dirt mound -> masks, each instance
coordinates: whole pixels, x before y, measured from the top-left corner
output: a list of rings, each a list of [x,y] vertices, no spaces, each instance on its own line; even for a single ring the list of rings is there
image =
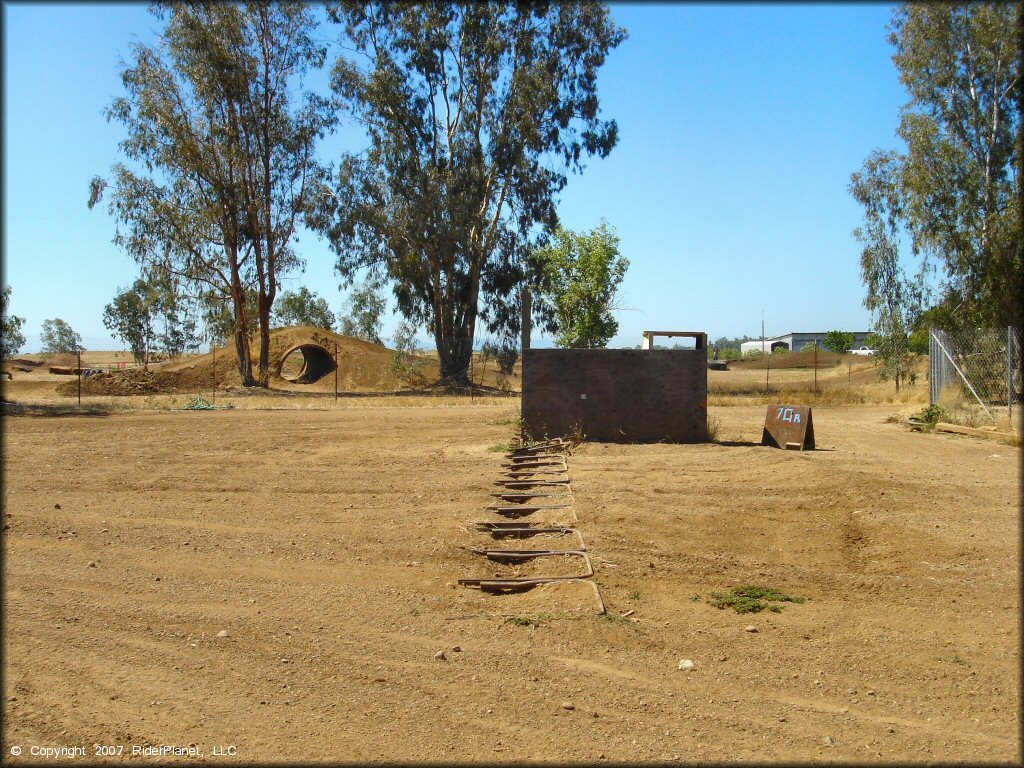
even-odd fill
[[[272,388],[308,392],[333,392],[335,384],[333,369],[313,382],[303,383],[283,378],[280,374],[286,358],[303,354],[298,348],[304,346],[318,348],[337,361],[339,390],[361,392],[393,392],[437,379],[438,361],[427,359],[420,371],[419,381],[401,380],[391,369],[394,352],[384,346],[308,326],[293,326],[272,331],[270,337],[270,384]],[[82,394],[99,395],[128,395],[209,391],[216,384],[217,388],[242,386],[233,344],[205,354],[154,366],[148,371],[136,368],[90,375],[82,383]],[[77,381],[59,385],[57,392],[68,395],[77,393]],[[259,343],[257,338],[252,341],[253,367],[259,366]]]

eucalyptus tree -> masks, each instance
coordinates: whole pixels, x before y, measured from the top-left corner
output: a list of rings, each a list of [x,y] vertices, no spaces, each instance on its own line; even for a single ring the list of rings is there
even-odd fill
[[[40,337],[43,353],[75,353],[85,351],[80,334],[75,331],[67,321],[58,318],[44,320]]]
[[[409,320],[428,329],[436,342],[443,381],[466,383],[477,317],[494,330],[509,330],[518,323],[516,287],[528,277],[530,245],[557,225],[556,197],[566,184],[568,173],[582,171],[587,155],[607,156],[618,140],[615,121],[600,119],[596,80],[608,53],[626,37],[603,4],[592,2],[540,3],[383,3],[345,2],[329,7],[329,15],[343,27],[352,56],[339,58],[332,71],[332,87],[346,108],[366,129],[370,145],[363,154],[345,156],[341,164],[334,210],[321,223],[338,255],[337,269],[347,281],[364,268],[383,273],[392,284],[399,311]]]
[[[12,290],[10,286],[5,286],[0,294],[0,318],[2,318],[2,330],[0,330],[0,359],[9,359],[20,350],[26,341],[21,329],[25,322],[25,319],[9,313],[10,298]]]
[[[850,191],[865,208],[865,225],[854,233],[863,244],[861,270],[867,289],[866,307],[881,313],[882,333],[906,333],[932,299],[936,272],[944,318],[960,325],[1020,323],[1019,309],[1024,291],[1024,264],[1021,251],[1022,157],[1020,23],[1020,3],[909,3],[895,9],[889,40],[895,48],[894,62],[911,99],[902,110],[898,134],[906,143],[906,152],[876,150],[851,180]],[[904,265],[917,267],[913,274],[906,274]]]
[[[354,286],[339,316],[339,330],[341,334],[363,339],[376,344],[384,344],[381,335],[381,319],[386,308],[386,300],[382,292],[383,285],[371,275],[362,282]]]
[[[148,365],[150,353],[156,340],[153,318],[153,291],[144,279],[137,279],[133,285],[127,288],[119,288],[112,301],[104,307],[103,322],[106,327],[128,345],[137,364]]]
[[[196,294],[229,299],[233,308],[235,346],[243,385],[267,385],[269,378],[269,334],[272,308],[281,276],[301,263],[293,248],[294,233],[326,173],[314,156],[316,142],[336,119],[322,96],[299,92],[304,74],[323,65],[327,51],[314,40],[315,18],[303,3],[192,3],[155,3],[152,11],[165,24],[154,45],[135,44],[121,78],[128,95],[115,99],[106,114],[128,130],[119,148],[129,162],[114,165],[110,209],[120,224],[115,241],[146,268],[157,266],[182,281]],[[254,378],[250,342],[254,308],[260,334],[259,376]],[[98,177],[91,182],[90,207],[100,201],[108,182]],[[255,308],[246,303],[247,289],[257,293]]]
[[[275,319],[277,324],[281,326],[306,325],[333,331],[335,323],[335,318],[328,305],[326,300],[302,285],[297,292],[284,291],[280,296],[275,307]]]

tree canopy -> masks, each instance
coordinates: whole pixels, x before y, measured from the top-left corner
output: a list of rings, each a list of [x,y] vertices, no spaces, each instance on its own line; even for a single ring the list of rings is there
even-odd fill
[[[293,325],[307,325],[330,330],[334,328],[335,318],[325,299],[303,286],[296,292],[286,291],[280,295],[275,306],[275,317],[278,325],[286,326]]]
[[[365,154],[345,156],[341,164],[334,209],[319,222],[338,254],[337,269],[348,279],[361,268],[381,269],[393,286],[399,312],[430,331],[437,345],[443,378],[465,384],[478,315],[494,331],[518,333],[519,309],[516,287],[528,278],[528,253],[539,232],[552,231],[557,223],[555,200],[570,172],[580,172],[588,155],[606,156],[617,142],[616,122],[601,120],[595,78],[608,53],[626,37],[602,3],[384,3],[344,2],[330,8],[330,16],[342,25],[355,56],[340,58],[332,70],[332,89],[368,132],[369,146]]]
[[[85,351],[80,334],[74,331],[70,324],[59,318],[54,319],[48,319],[43,322],[41,335],[42,349],[43,353],[73,353]]]
[[[824,347],[838,355],[844,355],[850,350],[855,342],[856,338],[855,333],[838,330],[831,330],[826,335],[822,343]]]
[[[911,99],[901,112],[898,134],[907,144],[907,152],[876,150],[851,180],[850,191],[865,208],[865,222],[854,234],[863,244],[860,269],[867,288],[866,306],[876,314],[876,329],[882,337],[908,331],[928,304],[941,303],[948,309],[940,315],[949,323],[964,325],[1004,325],[1020,323],[1019,309],[1024,289],[1024,264],[1021,251],[1021,122],[1018,104],[1021,92],[1020,3],[908,3],[895,10],[889,39],[896,51],[893,59]],[[909,263],[917,266],[914,275],[904,269]]]
[[[379,281],[370,276],[362,282],[354,286],[339,318],[339,332],[344,335],[360,338],[378,344],[384,344],[381,335],[381,319],[386,307],[386,300],[382,293],[383,287]]]
[[[9,313],[10,298],[13,289],[9,286],[5,286],[2,290],[0,301],[0,318],[2,318],[2,328],[0,334],[0,359],[8,359],[18,352],[24,344],[26,340],[21,330],[25,320]]]
[[[309,93],[298,94],[303,74],[322,65],[327,52],[313,39],[314,17],[303,3],[155,3],[154,12],[165,24],[155,46],[136,44],[121,78],[128,95],[115,99],[106,115],[124,126],[128,135],[120,144],[122,154],[136,165],[115,164],[110,209],[122,226],[114,240],[145,268],[157,266],[199,293],[230,299],[233,309],[235,342],[243,385],[255,385],[249,342],[252,307],[246,300],[247,289],[255,289],[261,351],[258,383],[268,383],[270,314],[281,275],[301,263],[291,246],[294,233],[325,173],[314,157],[315,142],[335,121],[325,99]],[[90,207],[100,201],[108,182],[97,176],[91,184]]]
[[[551,243],[537,253],[542,275],[537,300],[549,305],[556,329],[556,341],[560,347],[587,348],[604,347],[617,332],[619,324],[612,314],[615,296],[630,262],[619,254],[619,238],[607,222],[603,222],[589,233],[576,233],[558,226]]]
[[[103,315],[104,325],[128,345],[137,363],[144,364],[148,363],[150,351],[155,340],[152,318],[152,304],[147,284],[142,280],[138,280],[129,288],[119,289],[110,304],[106,305]]]

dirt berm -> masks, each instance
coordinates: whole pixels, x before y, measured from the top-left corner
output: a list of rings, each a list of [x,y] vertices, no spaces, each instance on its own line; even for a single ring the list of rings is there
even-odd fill
[[[309,392],[334,391],[333,359],[337,354],[338,386],[340,391],[369,392],[388,392],[406,389],[413,383],[399,379],[391,369],[394,351],[380,345],[309,326],[294,326],[271,331],[269,357],[272,388]],[[214,376],[218,388],[242,386],[233,344],[202,355],[152,366],[149,371],[138,368],[94,374],[82,381],[82,393],[92,395],[129,395],[209,391],[214,385]],[[329,372],[314,381],[303,383],[281,378],[282,365],[294,350],[304,346],[310,350],[310,360],[329,368]],[[428,358],[420,372],[425,380],[436,380],[438,362]],[[59,394],[76,394],[77,380],[58,385]],[[252,341],[253,368],[259,369],[258,337]]]

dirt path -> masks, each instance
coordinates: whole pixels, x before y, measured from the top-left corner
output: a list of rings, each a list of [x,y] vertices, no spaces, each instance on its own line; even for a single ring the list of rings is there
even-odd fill
[[[578,514],[612,618],[593,617],[593,597],[570,586],[499,598],[453,585],[459,577],[488,573],[482,561],[461,547],[477,543],[464,525],[483,516],[502,458],[492,447],[510,436],[513,406],[462,406],[129,414],[98,418],[5,418],[5,759],[16,744],[30,763],[29,747],[116,745],[143,745],[193,745],[211,761],[215,745],[236,761],[688,761],[1019,761],[1019,449],[964,437],[913,434],[883,420],[893,406],[814,410],[818,452],[800,454],[757,447],[764,407],[716,408],[723,445],[585,445],[569,460]],[[709,593],[744,583],[765,584],[808,599],[776,613],[738,614],[708,606]],[[682,657],[698,664],[689,674],[677,668]]]

